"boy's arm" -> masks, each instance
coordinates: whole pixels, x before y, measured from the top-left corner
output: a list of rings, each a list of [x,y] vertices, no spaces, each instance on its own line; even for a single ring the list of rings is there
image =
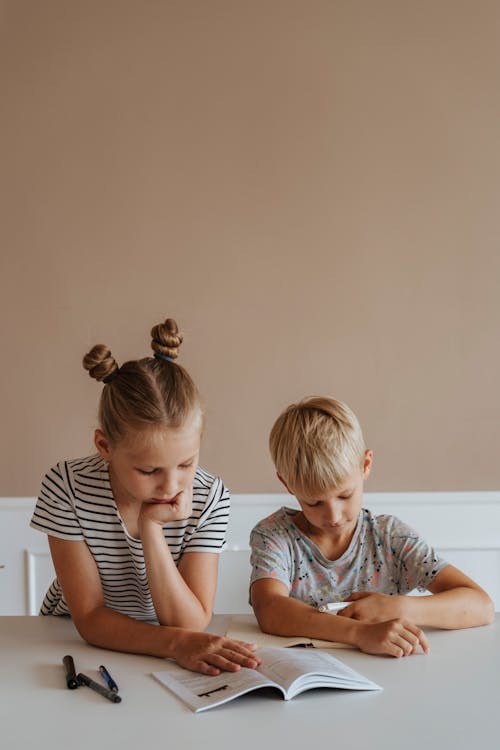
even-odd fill
[[[178,627],[159,626],[139,621],[108,608],[105,603],[97,566],[85,542],[63,540],[49,535],[49,543],[55,570],[76,627],[81,636],[91,645],[112,650],[163,657],[171,657],[184,667],[207,674],[219,674],[220,670],[235,671],[241,666],[256,667],[259,661],[252,652],[251,645],[209,634],[195,632]]]
[[[399,657],[416,652],[420,645],[426,653],[429,648],[424,633],[410,622],[399,619],[376,623],[367,623],[320,612],[312,606],[290,597],[284,583],[268,578],[255,580],[251,588],[251,601],[260,627],[265,632],[283,636],[303,636],[345,643],[355,646],[368,653],[389,655]]]
[[[344,618],[373,623],[384,621],[391,617],[401,617],[406,618],[419,625],[447,629],[459,629],[490,624],[494,617],[493,603],[486,592],[457,568],[448,563],[436,576],[428,587],[432,596],[389,596],[384,594],[367,592],[359,592],[348,598],[354,602],[338,614]]]
[[[493,602],[485,591],[461,571],[449,564],[438,574],[428,588],[433,596],[413,597],[405,597],[405,615],[423,626],[430,626],[448,629],[457,629],[491,624],[494,618],[494,611]]]

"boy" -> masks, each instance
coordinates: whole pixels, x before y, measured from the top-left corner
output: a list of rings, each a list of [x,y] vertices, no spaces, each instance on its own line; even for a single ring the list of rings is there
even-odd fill
[[[446,562],[412,529],[393,516],[376,516],[362,506],[363,485],[371,470],[374,452],[366,449],[358,420],[348,406],[332,398],[310,397],[288,407],[275,422],[270,435],[270,449],[279,479],[299,503],[301,510],[282,508],[256,525],[251,534],[251,602],[262,631],[284,636],[304,635],[353,645],[368,653],[400,657],[414,653],[420,648],[427,653],[428,645],[422,625],[450,629],[490,624],[494,616],[493,605],[486,592],[459,570]],[[335,616],[319,611],[318,606],[342,600],[352,602]],[[414,588],[429,591],[433,596],[405,597]]]

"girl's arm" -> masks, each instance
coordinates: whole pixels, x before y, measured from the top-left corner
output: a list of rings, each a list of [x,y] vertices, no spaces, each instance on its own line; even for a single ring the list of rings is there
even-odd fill
[[[218,568],[218,555],[214,553],[185,552],[176,567],[163,532],[162,525],[144,519],[140,525],[142,542],[150,591],[157,616],[160,624],[202,630],[206,628],[212,616],[212,609],[215,596]]]
[[[256,667],[260,661],[253,652],[254,647],[248,644],[205,633],[195,632],[178,627],[157,626],[136,620],[106,607],[97,567],[85,541],[69,541],[49,536],[49,543],[55,570],[76,627],[81,636],[92,645],[113,650],[175,659],[181,666],[207,674],[219,674],[221,670],[236,671],[242,666]]]
[[[138,521],[150,591],[159,623],[165,625],[204,630],[212,618],[212,609],[216,591],[219,557],[217,553],[185,552],[176,566],[164,535],[163,526],[169,522],[190,518],[192,503],[192,493],[184,491],[177,495],[173,502],[161,504],[143,503]]]
[[[265,632],[283,636],[304,636],[345,643],[355,646],[368,653],[401,657],[417,651],[420,646],[424,652],[428,652],[428,644],[424,633],[410,622],[400,619],[376,623],[366,623],[321,612],[304,602],[291,598],[284,583],[266,577],[253,582],[251,590],[251,602],[261,629]]]
[[[459,629],[490,624],[494,617],[493,603],[486,592],[457,568],[449,564],[438,573],[428,588],[432,596],[390,596],[383,594],[367,592],[359,592],[348,598],[354,602],[339,613],[342,617],[369,622],[380,622],[392,617],[402,617],[407,618],[421,626],[427,626],[448,629]]]

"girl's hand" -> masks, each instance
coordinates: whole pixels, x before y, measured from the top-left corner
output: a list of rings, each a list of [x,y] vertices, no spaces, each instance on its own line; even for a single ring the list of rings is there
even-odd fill
[[[139,518],[139,523],[146,521],[150,521],[162,526],[173,521],[184,520],[190,517],[192,510],[192,487],[178,493],[172,500],[163,502],[157,501],[151,501],[142,503]]]
[[[199,633],[185,630],[180,636],[175,648],[175,659],[178,664],[188,669],[210,675],[218,675],[222,671],[236,672],[242,667],[256,668],[261,660],[255,655],[256,646],[242,641],[232,640],[223,637],[205,633]]]
[[[357,646],[366,653],[391,656],[398,658],[418,652],[420,646],[424,653],[428,653],[429,649],[426,637],[422,630],[408,621],[397,619],[391,621],[372,624],[362,624],[357,641]]]
[[[345,601],[352,601],[353,603],[338,612],[337,615],[370,623],[380,623],[395,619],[404,617],[404,597],[400,596],[392,596],[381,593],[371,592],[358,592],[353,594]]]

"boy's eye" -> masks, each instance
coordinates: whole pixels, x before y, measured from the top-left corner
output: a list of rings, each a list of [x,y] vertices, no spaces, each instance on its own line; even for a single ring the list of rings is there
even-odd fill
[[[183,464],[180,465],[180,468],[186,469],[192,467],[193,463],[193,461],[190,461],[190,462]]]
[[[147,470],[142,469],[138,469],[139,472],[144,475],[152,475],[158,471],[157,469]]]

